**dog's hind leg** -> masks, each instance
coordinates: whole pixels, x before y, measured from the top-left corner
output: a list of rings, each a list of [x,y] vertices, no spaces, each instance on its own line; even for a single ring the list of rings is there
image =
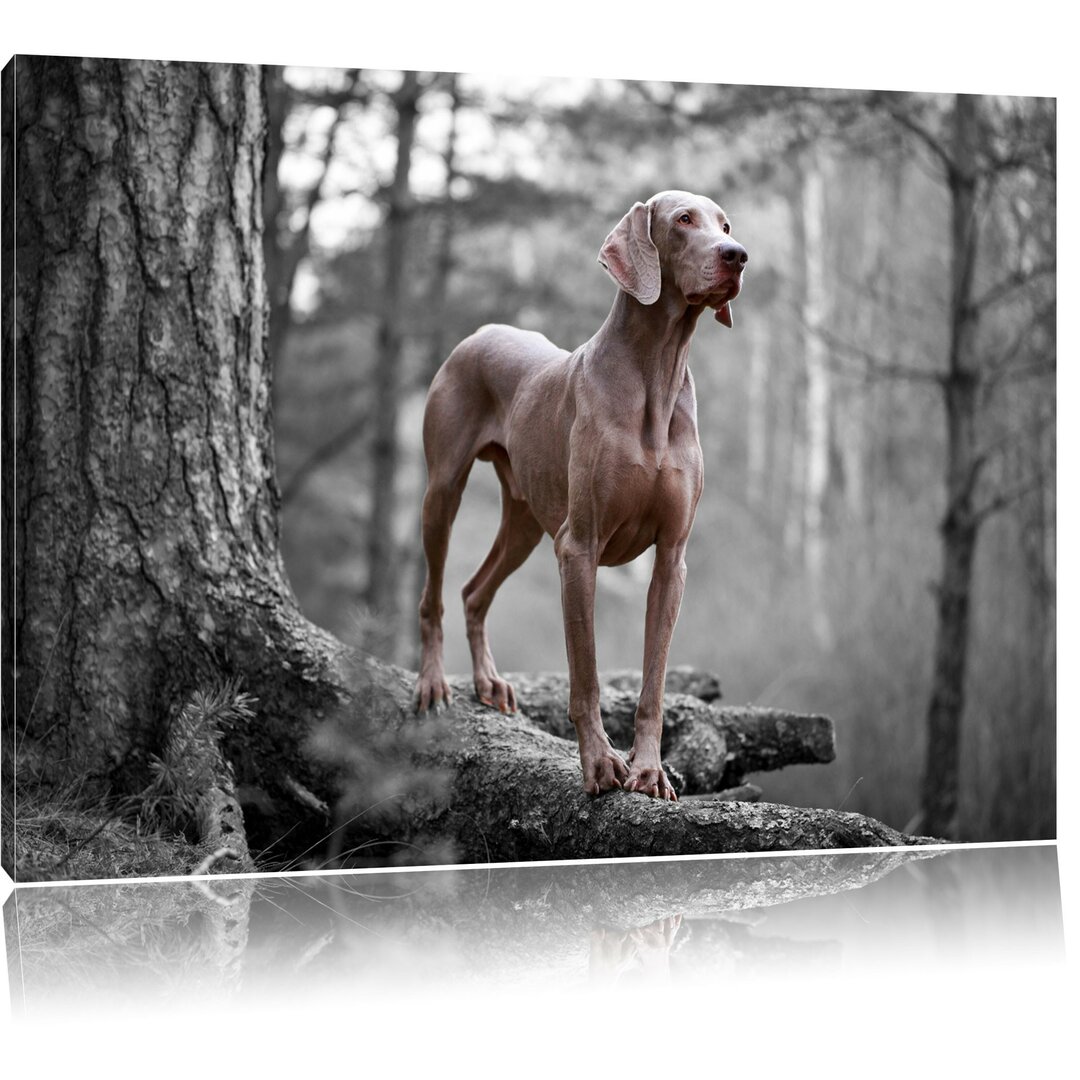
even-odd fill
[[[439,408],[429,401],[425,422],[425,447],[428,471],[428,482],[423,501],[421,521],[422,542],[427,568],[419,609],[421,649],[420,669],[415,692],[415,705],[418,710],[439,707],[452,699],[443,664],[443,580],[451,530],[475,455],[471,435],[455,422],[444,423]]]

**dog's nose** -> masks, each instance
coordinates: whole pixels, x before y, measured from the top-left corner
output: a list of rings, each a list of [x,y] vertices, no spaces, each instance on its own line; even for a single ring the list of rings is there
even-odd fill
[[[748,254],[741,244],[727,239],[718,246],[719,260],[728,268],[741,270],[748,260]]]

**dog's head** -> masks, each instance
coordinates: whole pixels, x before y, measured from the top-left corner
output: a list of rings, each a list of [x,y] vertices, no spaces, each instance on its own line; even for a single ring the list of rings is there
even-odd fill
[[[722,209],[709,198],[683,191],[667,191],[656,194],[645,203],[635,203],[605,240],[597,259],[619,287],[646,306],[656,302],[667,282],[691,305],[706,305],[715,309],[717,320],[731,328],[730,303],[740,292],[743,268],[748,257],[744,248],[732,239],[730,222]]]

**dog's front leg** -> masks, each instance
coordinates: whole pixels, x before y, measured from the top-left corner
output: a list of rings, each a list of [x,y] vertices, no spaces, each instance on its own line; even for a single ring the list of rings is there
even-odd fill
[[[565,524],[556,537],[555,546],[559,565],[570,687],[569,712],[577,733],[585,793],[595,795],[607,790],[622,787],[629,771],[624,759],[612,748],[603,729],[599,706],[599,685],[596,667],[594,628],[595,587],[598,561],[596,543],[574,540]]]
[[[631,767],[626,789],[677,802],[677,796],[661,766],[661,738],[663,722],[663,699],[667,660],[670,642],[681,604],[685,582],[684,545],[658,546],[647,601],[642,689],[635,718],[635,738],[629,757]]]

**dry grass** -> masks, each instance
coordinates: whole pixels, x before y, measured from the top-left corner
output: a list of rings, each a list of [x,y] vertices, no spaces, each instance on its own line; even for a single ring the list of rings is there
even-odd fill
[[[251,717],[253,699],[230,680],[193,693],[174,718],[161,756],[151,758],[152,781],[139,793],[120,799],[90,798],[83,793],[81,780],[64,784],[46,783],[37,777],[32,745],[21,746],[18,782],[10,778],[15,797],[4,802],[3,861],[16,882],[53,880],[172,876],[191,874],[205,853],[195,845],[191,824],[199,796],[215,781],[220,762],[219,740],[224,729]]]
[[[16,882],[161,876],[187,874],[198,861],[194,846],[185,837],[147,829],[136,822],[128,821],[101,803],[84,802],[74,784],[59,790],[23,783],[16,786],[14,821],[4,827],[4,862]]]

